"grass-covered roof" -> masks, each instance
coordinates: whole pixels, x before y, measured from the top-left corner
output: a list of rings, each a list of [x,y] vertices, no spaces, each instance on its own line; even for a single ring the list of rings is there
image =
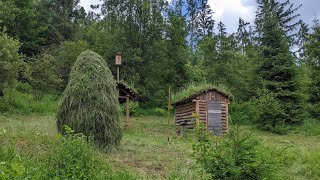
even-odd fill
[[[127,93],[130,93],[130,96],[132,94],[133,95],[137,95],[138,94],[137,90],[131,85],[130,87],[126,82],[122,81],[117,81],[116,84],[117,82],[117,86],[125,89],[129,92]]]
[[[137,98],[138,94],[136,89],[132,86],[130,86],[126,83],[122,81],[118,81],[117,83],[117,87],[119,91],[119,96],[121,97],[129,95],[130,99],[134,99]],[[119,98],[119,102],[121,103],[125,102],[125,99],[121,98]]]
[[[233,100],[233,96],[225,86],[219,86],[212,84],[203,84],[197,85],[191,84],[193,85],[189,85],[186,89],[172,95],[172,103],[175,104],[182,103],[189,100],[194,98],[200,94],[212,90],[214,90],[224,95],[230,99],[231,100]]]

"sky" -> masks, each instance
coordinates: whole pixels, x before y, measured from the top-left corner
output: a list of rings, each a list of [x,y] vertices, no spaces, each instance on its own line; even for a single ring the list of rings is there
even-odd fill
[[[217,24],[220,20],[225,24],[229,33],[237,31],[239,16],[246,21],[253,24],[254,16],[255,18],[256,5],[255,0],[207,0],[211,8],[215,13],[214,13],[213,17]],[[316,17],[320,18],[320,0],[291,0],[291,2],[298,6],[299,4],[303,4],[298,13],[300,13],[302,20],[308,24],[312,24],[313,19]],[[90,8],[90,4],[95,4],[99,3],[99,0],[80,0],[80,5],[84,7],[87,12]]]

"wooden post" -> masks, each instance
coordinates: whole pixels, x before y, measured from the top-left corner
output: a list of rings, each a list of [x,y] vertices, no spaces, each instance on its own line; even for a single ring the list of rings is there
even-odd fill
[[[170,88],[169,86],[168,100],[168,128],[170,131],[170,107],[171,109],[170,105],[171,107],[170,98],[171,100],[170,95]]]
[[[227,126],[226,135],[228,132],[228,104],[230,103],[226,103],[226,128]]]
[[[208,102],[206,102],[206,130],[208,130]]]
[[[128,129],[129,125],[129,95],[127,95],[126,98],[126,129]]]
[[[119,82],[119,77],[120,69],[119,71],[120,68],[118,64],[117,66],[117,82]]]
[[[195,112],[197,115],[196,120],[196,124],[199,128],[199,121],[200,121],[198,117],[200,116],[200,101],[198,100],[194,101],[196,102]]]
[[[169,143],[170,139],[170,110],[171,106],[170,108],[171,104],[170,99],[171,101],[170,94],[170,88],[169,86],[168,95],[168,138],[167,139]]]

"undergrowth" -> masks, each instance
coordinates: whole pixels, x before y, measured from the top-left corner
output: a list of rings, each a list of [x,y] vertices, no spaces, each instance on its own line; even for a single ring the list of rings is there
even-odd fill
[[[280,166],[279,159],[270,151],[261,145],[258,140],[254,139],[251,133],[245,133],[239,129],[237,125],[234,129],[230,129],[228,134],[223,137],[213,135],[209,132],[205,131],[205,128],[202,123],[197,130],[196,135],[198,138],[198,142],[193,145],[194,156],[198,164],[202,167],[205,172],[210,174],[212,179],[272,179],[276,177],[276,168]]]
[[[11,142],[10,143],[2,141],[1,144],[6,146],[0,146],[0,179],[76,179],[110,179],[114,180],[129,179],[136,179],[135,177],[126,172],[113,172],[108,164],[104,161],[102,159],[99,154],[84,135],[80,134],[74,134],[74,131],[68,127],[65,127],[67,134],[64,136],[58,135],[54,138],[50,140],[53,142],[47,144],[47,148],[41,148],[42,153],[38,154],[34,152],[29,153],[22,148]],[[2,133],[2,140],[5,139],[6,132]],[[15,150],[19,148],[19,152]],[[35,138],[34,136],[29,138]]]
[[[51,114],[56,113],[60,97],[59,95],[53,94],[47,94],[41,95],[41,99],[36,93],[39,93],[34,91],[28,84],[18,83],[17,87],[13,88],[8,88],[4,89],[4,96],[0,98],[0,113],[17,114],[23,115],[38,114]]]

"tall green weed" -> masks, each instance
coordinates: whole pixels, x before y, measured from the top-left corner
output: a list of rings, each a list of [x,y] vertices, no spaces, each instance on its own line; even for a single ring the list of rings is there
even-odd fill
[[[6,88],[4,91],[4,96],[0,98],[0,113],[21,114],[21,115],[36,114],[52,114],[56,112],[57,110],[58,105],[60,97],[59,95],[49,94],[44,95],[42,99],[38,100],[40,99],[35,98],[36,96],[31,92],[33,92],[31,87],[27,84],[22,83],[18,83],[17,87],[13,88]]]
[[[122,172],[114,173],[111,169],[106,163],[106,162],[100,159],[99,154],[94,148],[87,137],[81,134],[75,134],[73,130],[65,125],[66,134],[65,136],[57,135],[55,144],[50,151],[46,152],[43,156],[39,157],[33,157],[25,158],[26,167],[26,171],[25,178],[30,179],[116,179],[135,179],[133,176],[126,172]]]
[[[21,159],[16,153],[15,148],[15,144],[13,143],[8,144],[10,145],[4,146],[0,146],[0,180],[9,179],[14,179],[20,176],[21,177],[25,172],[25,168]],[[0,135],[1,137],[1,133]]]

